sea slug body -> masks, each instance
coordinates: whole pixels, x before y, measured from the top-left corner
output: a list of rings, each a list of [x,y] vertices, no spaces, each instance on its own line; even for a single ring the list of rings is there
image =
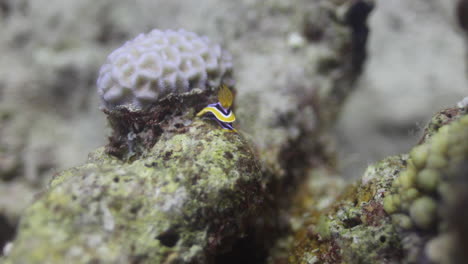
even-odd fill
[[[198,117],[206,115],[211,118],[217,121],[220,126],[225,129],[231,130],[235,130],[232,124],[236,119],[234,114],[230,108],[232,104],[233,99],[233,95],[229,89],[226,85],[222,85],[219,90],[218,97],[219,102],[210,104],[199,112],[197,115]]]

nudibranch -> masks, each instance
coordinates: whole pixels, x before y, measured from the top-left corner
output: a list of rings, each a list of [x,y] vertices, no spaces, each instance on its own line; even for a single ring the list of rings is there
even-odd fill
[[[233,102],[233,94],[227,86],[223,84],[220,86],[218,94],[218,102],[216,103],[210,104],[199,112],[196,116],[199,117],[205,115],[211,118],[216,120],[220,126],[224,129],[235,131],[232,124],[236,119],[234,114],[230,108]]]

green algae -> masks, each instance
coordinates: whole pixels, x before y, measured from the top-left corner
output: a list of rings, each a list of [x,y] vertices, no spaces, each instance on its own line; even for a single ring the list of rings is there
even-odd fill
[[[260,183],[262,179],[257,161],[241,134],[227,132],[207,123],[196,121],[185,133],[170,135],[161,140],[134,162],[122,162],[99,149],[90,155],[89,163],[60,173],[52,181],[48,190],[24,213],[12,251],[4,263],[143,263],[210,262],[216,251],[240,238],[243,233],[248,218],[260,214],[262,199]]]
[[[416,222],[425,223],[432,222],[426,219],[426,215],[431,215],[436,218],[435,213],[430,213],[420,209],[425,207],[420,204],[425,204],[429,211],[435,211],[433,202],[429,203],[430,197],[439,200],[440,196],[444,199],[445,194],[447,194],[447,187],[452,180],[457,167],[468,157],[468,130],[467,126],[468,120],[468,115],[460,115],[455,119],[438,128],[438,131],[431,134],[431,137],[425,137],[424,143],[413,148],[410,153],[409,167],[394,181],[393,196],[402,198],[403,202],[398,211],[408,212],[407,211],[414,199],[419,205],[411,206],[413,213],[411,213]],[[426,127],[436,127],[433,123],[440,124],[440,119],[442,115],[439,113],[432,119],[431,123]],[[428,195],[417,200],[418,195],[409,195],[409,191],[421,193]],[[417,225],[422,228],[427,228],[428,224]],[[390,208],[387,212],[392,213],[397,211]],[[445,190],[440,191],[439,186],[444,186]],[[421,212],[422,216],[418,218],[419,213],[415,212]]]
[[[435,246],[427,241],[446,241],[456,245],[453,229],[448,221],[447,211],[464,195],[457,187],[457,177],[463,176],[463,164],[468,156],[468,116],[455,109],[447,109],[436,115],[426,129],[421,144],[413,148],[409,155],[404,155],[389,157],[368,168],[359,182],[352,185],[329,207],[303,221],[307,224],[296,233],[295,245],[291,250],[289,263],[414,263],[422,257],[436,261],[440,259],[453,259],[453,250],[434,250]]]
[[[401,246],[399,237],[394,225],[391,224],[391,220],[384,210],[385,189],[391,188],[393,180],[406,165],[407,155],[390,157],[368,168],[360,184],[351,185],[331,206],[317,213],[318,217],[316,217],[304,222],[310,223],[297,233],[308,232],[307,236],[297,236],[301,242],[292,249],[292,253],[289,259],[290,263],[309,263],[308,260],[313,259],[318,263],[377,263],[385,259],[396,262],[401,258]]]

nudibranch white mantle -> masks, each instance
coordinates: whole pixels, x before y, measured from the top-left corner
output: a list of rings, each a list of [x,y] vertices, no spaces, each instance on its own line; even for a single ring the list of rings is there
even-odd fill
[[[222,128],[230,130],[235,131],[232,124],[236,119],[234,114],[230,108],[231,108],[233,101],[233,94],[227,86],[223,84],[219,89],[218,96],[218,102],[216,103],[210,104],[199,112],[196,117],[199,117],[205,115],[209,116],[210,118],[215,119]]]

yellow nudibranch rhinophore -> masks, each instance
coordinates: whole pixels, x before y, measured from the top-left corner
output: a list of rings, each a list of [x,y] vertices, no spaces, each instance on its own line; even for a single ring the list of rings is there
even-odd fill
[[[215,119],[222,128],[230,130],[235,130],[232,125],[236,118],[234,114],[230,108],[233,102],[233,94],[227,86],[223,84],[219,89],[218,98],[219,102],[212,104],[210,104],[199,112],[196,116],[199,117],[205,115],[205,114],[214,119]]]

